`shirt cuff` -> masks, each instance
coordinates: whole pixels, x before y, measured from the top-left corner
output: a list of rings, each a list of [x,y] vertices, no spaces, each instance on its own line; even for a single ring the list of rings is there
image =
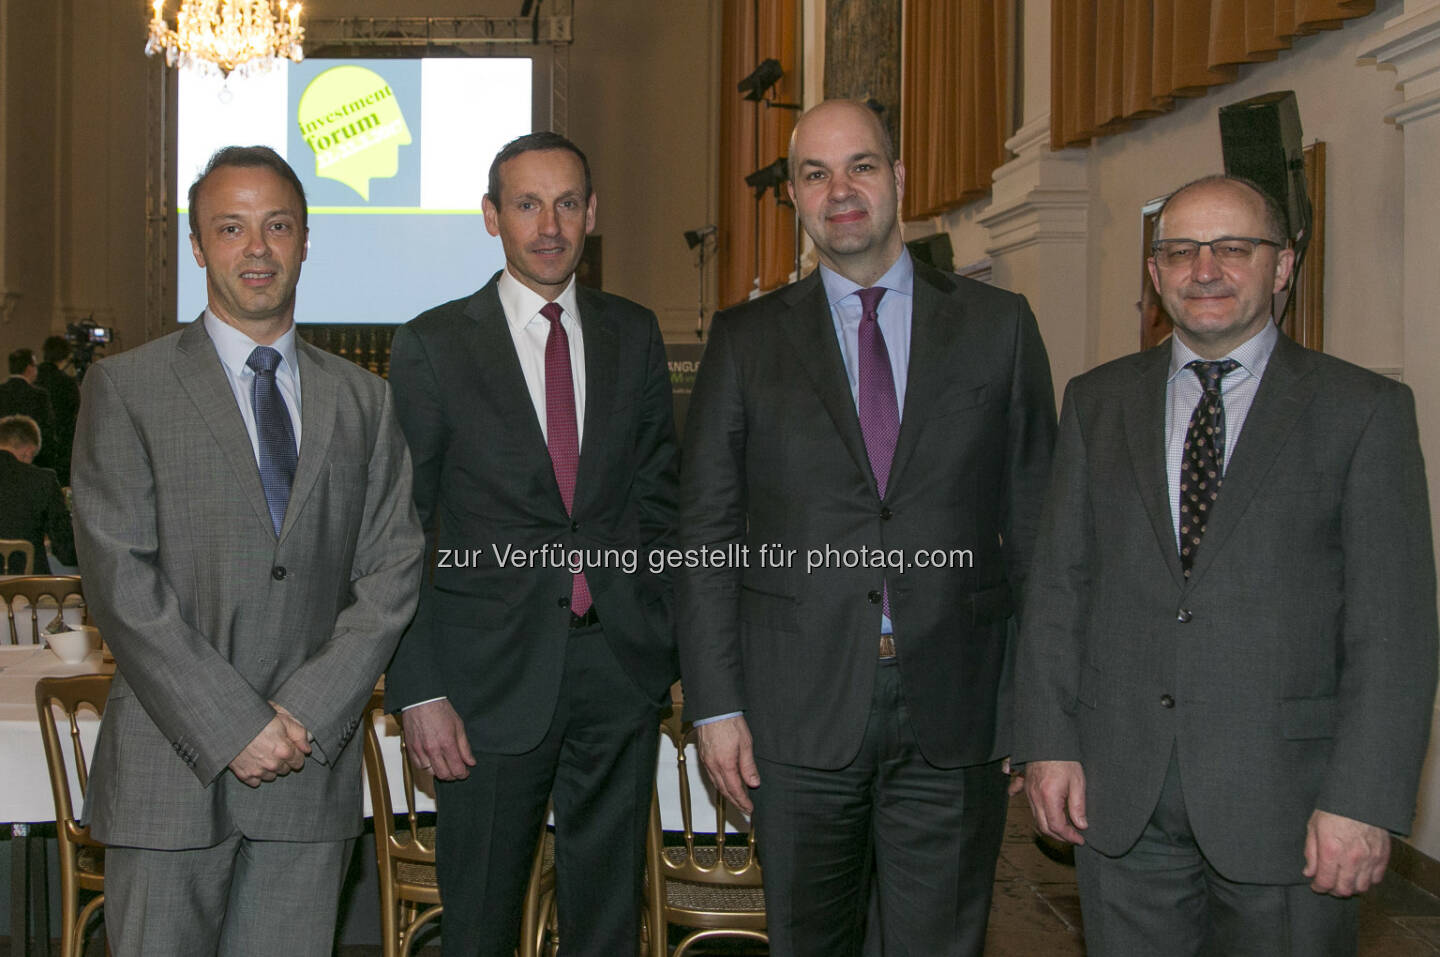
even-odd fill
[[[744,711],[735,711],[727,713],[708,717],[692,721],[692,726],[697,727],[735,717],[743,716]]]
[[[405,706],[400,709],[402,713],[418,706],[438,701],[447,700],[447,696],[440,696],[413,703]]]

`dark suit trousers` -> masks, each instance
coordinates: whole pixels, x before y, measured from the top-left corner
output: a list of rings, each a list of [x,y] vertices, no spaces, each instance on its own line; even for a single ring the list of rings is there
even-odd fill
[[[1173,751],[1158,805],[1136,845],[1117,859],[1082,846],[1076,848],[1076,863],[1088,957],[1352,957],[1356,953],[1358,898],[1340,899],[1312,892],[1300,876],[1303,860],[1294,862],[1298,883],[1283,885],[1242,884],[1225,879],[1208,863],[1189,826],[1177,757]]]
[[[883,662],[877,672],[869,718],[860,752],[851,764],[839,770],[820,770],[757,760],[762,785],[754,792],[755,818],[766,894],[771,954],[777,957],[850,957],[861,953],[872,872],[875,876],[885,957],[979,957],[983,950],[996,861],[1003,834],[1006,809],[1006,780],[997,762],[967,768],[941,769],[926,763],[916,744],[897,665]]]
[[[613,657],[599,625],[570,632],[559,699],[547,735],[536,748],[521,754],[474,753],[478,762],[465,780],[437,783],[438,822],[437,865],[444,910],[440,932],[444,957],[514,957],[533,852],[552,795],[556,822],[557,906],[564,952],[572,957],[608,957],[637,953],[645,840],[658,750],[658,709],[655,701],[645,698]]]

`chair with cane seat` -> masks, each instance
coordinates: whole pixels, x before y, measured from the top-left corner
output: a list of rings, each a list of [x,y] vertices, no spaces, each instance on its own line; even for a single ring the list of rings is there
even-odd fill
[[[55,824],[61,876],[61,957],[81,957],[85,947],[87,926],[104,902],[104,845],[90,837],[88,826],[81,826],[76,818],[71,791],[71,771],[57,721],[56,706],[68,724],[69,751],[82,802],[88,787],[88,767],[76,714],[85,708],[102,716],[112,680],[109,675],[84,675],[69,677],[46,677],[36,684],[35,695],[55,809]],[[80,905],[83,894],[94,894],[86,904]]]
[[[368,703],[362,723],[365,767],[373,815],[380,889],[382,948],[383,957],[407,957],[420,930],[444,913],[435,866],[435,826],[421,825],[416,800],[416,785],[401,725],[384,715],[383,692],[376,689]],[[553,938],[555,889],[553,836],[546,829],[538,841],[525,902],[519,957],[539,957]],[[393,809],[389,779],[377,725],[400,737],[402,788],[406,805],[400,818]]]
[[[17,598],[24,598],[28,602],[30,622],[30,642],[35,645],[42,641],[38,614],[41,601],[48,598],[56,604],[56,615],[63,613],[68,598],[78,597],[82,613],[82,622],[89,622],[88,608],[85,604],[80,576],[31,576],[0,581],[0,601],[4,602],[9,625],[10,642],[14,644],[20,644],[20,629],[17,625],[15,607]]]
[[[689,779],[687,747],[695,744],[695,728],[682,721],[680,706],[676,704],[661,722],[660,731],[675,747],[682,821],[681,843],[667,846],[661,826],[658,797],[653,800],[647,844],[647,924],[651,957],[684,957],[697,942],[718,938],[740,938],[767,942],[765,904],[754,831],[741,835],[726,833],[727,803],[717,793],[715,828],[712,834],[695,832]],[[677,945],[672,956],[668,950],[668,928],[673,924],[692,929]]]

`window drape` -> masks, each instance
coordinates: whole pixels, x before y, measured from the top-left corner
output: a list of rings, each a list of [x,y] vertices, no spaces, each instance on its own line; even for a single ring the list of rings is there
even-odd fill
[[[900,156],[906,167],[906,194],[901,207],[905,220],[931,215],[989,193],[993,170],[1007,160],[1003,145],[1009,133],[1014,41],[1011,3],[992,0],[905,0]]]
[[[786,73],[768,97],[779,102],[799,102],[800,94],[795,58],[796,0],[723,0],[722,37],[719,217],[717,225],[718,302],[721,309],[747,299],[758,276],[760,290],[770,290],[786,283],[793,268],[795,243],[794,212],[769,192],[757,202],[743,178],[788,153],[789,139],[796,115],[792,110],[767,107],[744,98],[735,87],[766,58],[776,58]]]
[[[1374,0],[1052,0],[1051,147],[1082,146],[1095,137],[1113,134],[1139,119],[1172,109],[1176,97],[1201,95],[1207,88],[1234,81],[1240,64],[1274,59],[1278,51],[1289,48],[1296,38],[1342,25],[1343,21],[1371,14]]]

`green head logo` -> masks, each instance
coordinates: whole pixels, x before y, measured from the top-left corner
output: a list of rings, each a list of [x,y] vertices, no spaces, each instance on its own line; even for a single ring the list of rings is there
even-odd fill
[[[368,202],[370,179],[394,177],[398,168],[398,148],[413,142],[402,113],[387,82],[375,72],[359,66],[347,65],[328,69],[314,78],[300,97],[297,118],[303,137],[314,153],[316,175],[337,180],[353,189]]]

